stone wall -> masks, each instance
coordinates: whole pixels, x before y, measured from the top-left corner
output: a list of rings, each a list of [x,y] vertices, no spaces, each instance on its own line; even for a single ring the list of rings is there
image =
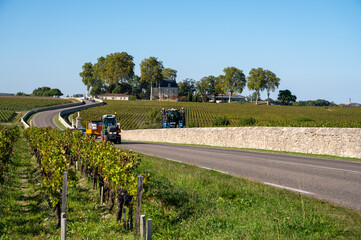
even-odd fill
[[[173,129],[122,130],[122,139],[126,140],[176,143],[189,144],[195,144],[215,146],[260,149],[306,153],[330,155],[346,157],[361,158],[361,129],[351,128],[302,128],[280,127],[229,127],[225,128],[195,128]]]

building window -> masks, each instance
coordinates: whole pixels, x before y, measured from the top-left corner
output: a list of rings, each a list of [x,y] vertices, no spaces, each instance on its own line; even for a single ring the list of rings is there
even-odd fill
[[[176,89],[173,89],[173,94],[176,94]]]

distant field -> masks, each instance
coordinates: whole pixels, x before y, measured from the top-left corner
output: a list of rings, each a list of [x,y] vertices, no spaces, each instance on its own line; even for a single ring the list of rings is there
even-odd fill
[[[3,96],[5,97],[0,97],[0,111],[6,110],[17,111],[24,111],[38,108],[42,108],[50,106],[64,104],[70,103],[73,101],[69,100],[65,100],[56,98],[33,97],[15,97]]]
[[[217,116],[227,116],[230,120],[230,126],[269,126],[292,127],[324,127],[361,128],[361,107],[310,107],[288,106],[277,106],[257,105],[249,103],[221,103],[223,104],[209,103],[175,102],[149,101],[105,101],[106,105],[81,111],[83,126],[87,120],[98,120],[103,114],[117,114],[120,118],[120,122],[123,129],[139,129],[149,127],[152,120],[149,117],[151,113],[155,111],[160,114],[161,108],[179,108],[184,107],[186,110],[186,127],[211,127],[213,119]],[[249,117],[255,118],[255,124],[249,123],[243,119],[249,119]],[[155,124],[160,128],[161,124],[159,119],[159,124]]]

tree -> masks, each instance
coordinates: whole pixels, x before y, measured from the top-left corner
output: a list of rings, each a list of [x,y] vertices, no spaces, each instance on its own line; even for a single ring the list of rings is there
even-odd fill
[[[122,83],[126,83],[132,79],[134,75],[134,66],[133,57],[125,52],[115,52],[117,53],[112,53],[106,56],[104,63],[105,73],[103,76],[104,77],[103,82],[110,85],[115,84],[122,82]]]
[[[209,90],[208,79],[207,77],[203,77],[200,81],[198,81],[195,83],[197,92],[198,92],[202,99],[202,103],[203,102],[206,100],[206,95],[210,92],[208,92]]]
[[[267,91],[267,105],[269,105],[269,99],[270,91],[274,92],[276,88],[280,87],[279,86],[280,80],[281,79],[277,77],[276,74],[275,74],[269,70],[265,70],[264,74],[265,76],[265,88]]]
[[[165,68],[162,70],[162,74],[164,78],[165,79],[176,80],[177,74],[177,70],[176,70],[169,68]]]
[[[121,93],[123,94],[127,93],[128,94],[132,92],[132,87],[129,83],[123,82],[119,83],[118,83],[112,91],[112,93],[119,93],[117,94]]]
[[[215,95],[221,94],[225,94],[224,87],[224,82],[225,76],[223,75],[219,75],[216,79],[216,84],[214,88]]]
[[[295,102],[297,98],[295,95],[292,95],[290,90],[286,89],[287,90],[280,90],[278,96],[278,101],[281,101],[283,103],[287,103],[287,104],[291,102]]]
[[[92,86],[90,93],[93,96],[98,96],[104,93],[105,93],[104,86],[104,85],[100,79],[95,79]]]
[[[179,89],[179,96],[184,96],[193,95],[196,90],[195,81],[195,80],[188,78],[186,78],[186,79],[178,83]]]
[[[130,81],[130,84],[132,88],[131,94],[135,95],[138,99],[149,99],[150,93],[150,84],[146,82],[141,81],[141,79],[139,76],[135,75],[132,81]]]
[[[151,89],[150,100],[154,99],[153,98],[152,89],[153,82],[154,83],[158,84],[159,90],[159,99],[160,97],[160,84],[163,79],[162,71],[164,67],[163,66],[162,61],[158,61],[156,57],[151,57],[147,59],[145,59],[140,63],[141,73],[141,81],[149,83],[151,85]]]
[[[62,96],[63,94],[59,89],[55,88],[53,89],[51,89],[43,93],[43,96]]]
[[[50,90],[52,88],[48,87],[40,87],[38,88],[33,90],[33,91],[32,95],[37,96],[44,96],[44,94],[45,92]]]
[[[93,69],[94,79],[103,81],[104,84],[104,79],[106,79],[106,75],[105,62],[106,59],[102,56],[97,59],[99,61],[93,65]]]
[[[82,67],[83,71],[79,73],[80,77],[81,77],[84,84],[87,88],[87,92],[89,92],[91,86],[93,85],[94,81],[94,73],[93,66],[91,62],[86,62]]]
[[[252,68],[247,79],[247,86],[249,90],[253,90],[257,93],[256,104],[257,106],[258,102],[257,100],[261,90],[262,92],[265,88],[265,77],[264,70],[260,67],[256,69],[254,68]]]
[[[239,92],[240,94],[243,90],[246,84],[246,80],[245,76],[242,71],[235,67],[228,67],[223,70],[225,74],[223,87],[225,92],[229,92],[229,103],[231,103],[231,97],[234,92]]]

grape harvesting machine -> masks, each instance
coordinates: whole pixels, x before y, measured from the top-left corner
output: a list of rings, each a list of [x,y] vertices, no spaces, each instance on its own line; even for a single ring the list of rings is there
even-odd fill
[[[170,109],[166,109],[162,108],[161,113],[162,124],[163,128],[178,128],[176,127],[183,128],[185,125],[185,110],[184,108],[178,109],[173,109],[175,108]]]

